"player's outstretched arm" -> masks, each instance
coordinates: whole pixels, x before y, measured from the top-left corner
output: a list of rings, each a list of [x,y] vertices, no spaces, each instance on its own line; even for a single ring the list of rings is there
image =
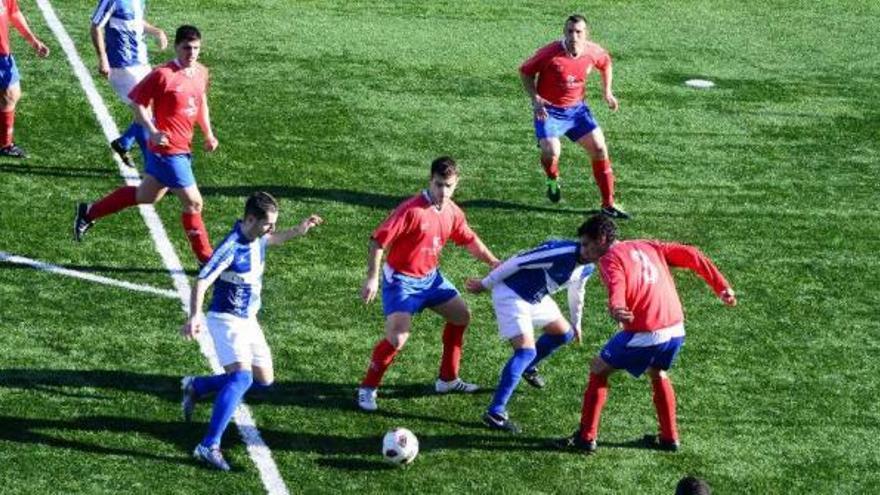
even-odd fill
[[[662,252],[667,261],[671,266],[689,269],[693,271],[705,281],[725,304],[733,307],[736,303],[735,294],[730,284],[714,263],[701,251],[697,247],[674,243],[662,243]]]
[[[380,244],[374,239],[370,239],[367,263],[367,274],[361,289],[361,298],[365,303],[369,303],[373,301],[378,293],[379,273],[379,269],[384,250]]]
[[[148,34],[156,39],[159,46],[160,51],[164,51],[168,45],[168,41],[166,33],[161,29],[156,27],[145,21],[144,24],[144,31]]]
[[[46,58],[49,54],[49,49],[41,40],[36,37],[30,29],[25,17],[20,10],[10,16],[10,20],[13,25],[19,32],[22,36],[32,47],[40,58]]]
[[[316,214],[313,214],[303,220],[296,226],[287,230],[270,234],[267,240],[268,245],[273,246],[282,244],[293,238],[306,235],[312,228],[322,224],[324,221],[321,217]]]
[[[494,268],[500,264],[500,262],[478,237],[475,237],[473,241],[465,247],[474,258],[485,263],[491,267]]]

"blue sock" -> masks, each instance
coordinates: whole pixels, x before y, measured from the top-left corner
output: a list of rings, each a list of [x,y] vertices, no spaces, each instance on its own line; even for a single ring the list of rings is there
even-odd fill
[[[522,374],[530,362],[532,362],[536,355],[536,350],[532,348],[524,348],[516,350],[503,369],[491,404],[488,411],[495,414],[505,414],[506,406],[519,382]]]
[[[205,447],[219,446],[222,436],[238,405],[253,382],[253,375],[251,371],[240,370],[229,374],[227,382],[218,393],[214,403],[212,414],[207,433],[201,443]]]
[[[138,137],[143,135],[143,127],[139,124],[132,122],[122,135],[119,137],[119,142],[124,149],[130,150],[133,146]]]
[[[226,383],[228,379],[228,375],[224,373],[219,375],[201,376],[195,377],[192,383],[195,398],[197,399],[211,393],[216,392],[222,388]]]
[[[566,334],[543,334],[536,343],[536,348],[537,354],[532,362],[527,366],[526,371],[534,371],[538,363],[550,355],[560,347],[571,342],[574,338],[574,332],[571,328]]]

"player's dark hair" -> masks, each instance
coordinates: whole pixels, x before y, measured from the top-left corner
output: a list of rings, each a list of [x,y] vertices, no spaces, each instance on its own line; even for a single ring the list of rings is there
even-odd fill
[[[431,165],[431,176],[438,176],[448,180],[451,177],[459,175],[458,167],[454,159],[448,156],[441,156],[433,161]]]
[[[571,14],[566,20],[565,24],[583,22],[589,30],[589,24],[584,16],[580,14]]]
[[[260,220],[267,218],[269,212],[278,212],[278,205],[277,201],[273,196],[266,192],[253,192],[248,198],[245,205],[245,217],[251,215]]]
[[[616,240],[617,231],[615,223],[609,216],[598,214],[593,216],[583,223],[578,229],[577,233],[578,237],[586,236],[590,239],[597,240],[603,238],[607,244]]]
[[[711,495],[711,489],[706,481],[692,476],[688,476],[681,479],[677,485],[675,495]]]
[[[181,25],[176,31],[174,44],[177,45],[187,41],[196,41],[201,40],[201,34],[199,30],[195,26],[187,25]]]

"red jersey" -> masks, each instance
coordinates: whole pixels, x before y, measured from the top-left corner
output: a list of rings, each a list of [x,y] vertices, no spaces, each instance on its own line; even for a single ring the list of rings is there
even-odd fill
[[[730,285],[712,262],[697,248],[680,244],[646,240],[616,242],[599,261],[600,273],[609,293],[608,308],[625,307],[634,313],[634,321],[624,324],[624,331],[647,332],[663,329],[683,322],[683,311],[669,266],[691,269],[706,281],[718,295]]]
[[[207,68],[197,63],[188,69],[184,69],[175,60],[155,69],[133,88],[128,95],[133,102],[146,107],[152,103],[153,116],[157,129],[168,136],[169,146],[161,147],[148,140],[149,151],[163,155],[190,153],[195,123],[199,115],[203,98],[207,91],[209,77]]]
[[[384,249],[388,248],[387,264],[394,270],[410,277],[423,277],[437,268],[442,248],[450,238],[459,246],[471,244],[478,236],[470,229],[463,212],[454,202],[448,200],[440,211],[430,201],[427,191],[423,192],[401,203],[373,233],[372,238]]]
[[[0,0],[0,56],[10,55],[11,51],[9,37],[10,17],[20,11],[16,0]]]
[[[611,60],[609,54],[597,44],[588,41],[585,51],[579,56],[575,58],[566,53],[562,41],[554,41],[540,49],[520,66],[520,73],[530,76],[538,75],[536,87],[538,95],[555,106],[562,107],[570,107],[583,101],[585,95],[586,81],[589,74],[594,67],[601,72],[606,72],[611,66]]]

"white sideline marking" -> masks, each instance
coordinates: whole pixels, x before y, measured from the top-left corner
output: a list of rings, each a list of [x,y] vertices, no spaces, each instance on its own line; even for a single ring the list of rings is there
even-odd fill
[[[119,136],[119,131],[82,60],[65,28],[56,15],[49,0],[37,0],[37,4],[41,10],[47,23],[64,51],[92,107],[108,142]],[[261,437],[249,409],[245,404],[241,404],[236,411],[234,419],[251,458],[258,469],[264,486],[269,494],[287,495],[289,492],[272,457],[271,452]],[[171,276],[184,312],[188,314],[190,287],[179,259],[170,242],[161,220],[152,205],[140,205],[139,210],[150,232],[156,248]],[[205,331],[197,338],[201,352],[207,358],[214,373],[222,373],[223,369],[218,362],[213,343]],[[124,165],[118,157],[114,156],[120,173],[127,185],[137,185],[140,181],[137,171]]]
[[[85,272],[73,270],[56,265],[15,255],[0,251],[0,261],[21,265],[28,266],[39,270],[94,282],[107,285],[120,287],[136,291],[145,292],[170,298],[177,299],[178,296],[176,292],[166,289],[162,289],[147,285],[133,283],[114,279]]]

